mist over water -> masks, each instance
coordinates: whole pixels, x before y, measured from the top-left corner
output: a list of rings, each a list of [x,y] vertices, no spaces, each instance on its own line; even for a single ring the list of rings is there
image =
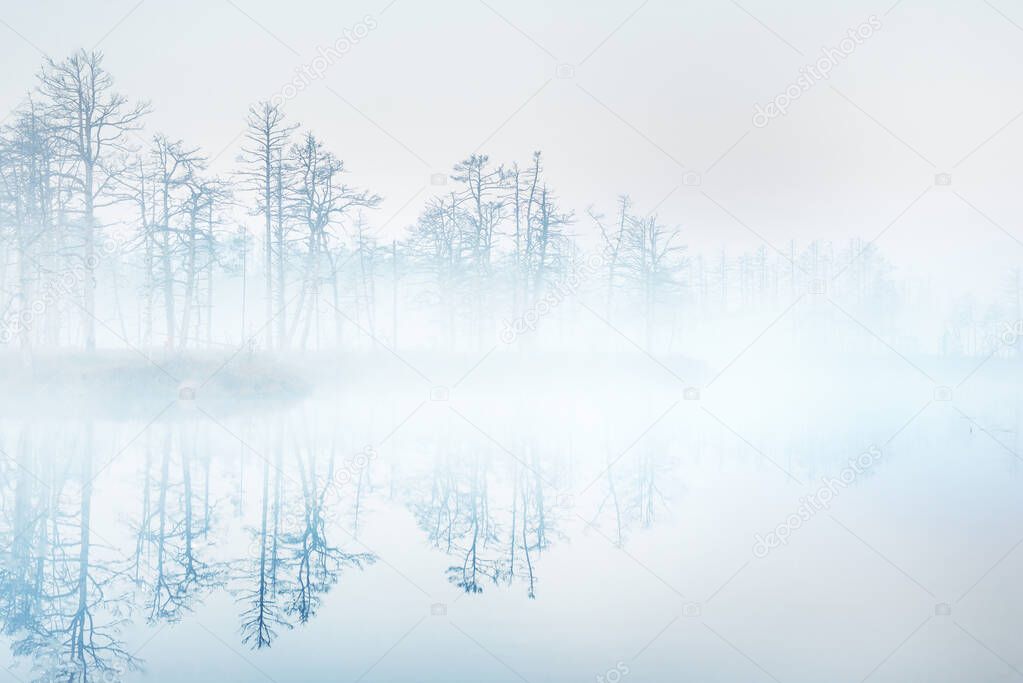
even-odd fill
[[[1023,497],[1023,251],[1019,226],[1019,22],[1001,3],[722,3],[348,2],[183,2],[0,6],[5,64],[0,84],[0,679],[29,683],[228,681],[656,682],[679,681],[1008,681],[1023,677]]]
[[[911,648],[883,665],[893,681],[919,669],[918,653],[929,652],[929,678],[958,681],[965,670],[998,677],[1005,665],[955,637],[965,629],[1012,651],[1016,600],[1011,557],[1020,512],[1018,381],[1000,364],[963,386],[953,402],[909,382],[891,382],[905,364],[880,358],[874,366],[801,368],[777,356],[775,372],[751,375],[738,366],[697,396],[656,364],[667,382],[648,381],[640,366],[651,361],[638,351],[618,359],[636,365],[633,376],[574,389],[573,369],[546,367],[547,382],[506,372],[494,353],[454,388],[429,385],[395,359],[376,358],[392,382],[322,382],[301,398],[239,410],[186,391],[154,418],[119,408],[94,415],[51,415],[44,404],[0,422],[4,467],[3,624],[11,673],[25,680],[217,680],[258,675],[276,680],[372,679],[429,680],[554,680],[626,670],[638,680],[663,680],[664,672],[684,667],[703,676],[745,677],[749,664],[728,643],[734,643],[780,680],[808,681],[870,671],[897,639],[918,628]],[[440,363],[423,370],[441,378],[446,368]]]

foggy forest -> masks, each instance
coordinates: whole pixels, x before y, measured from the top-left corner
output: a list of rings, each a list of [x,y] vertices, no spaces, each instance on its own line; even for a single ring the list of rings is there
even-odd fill
[[[139,72],[172,58],[156,50],[81,47],[58,55],[32,50],[31,83],[0,123],[0,678],[20,683],[269,680],[334,681],[1014,680],[1023,676],[1022,593],[1014,581],[1023,560],[1023,261],[1011,196],[968,185],[969,164],[988,153],[1015,156],[1014,121],[976,133],[959,165],[932,163],[918,142],[932,125],[921,119],[911,145],[880,119],[900,121],[842,78],[899,28],[899,13],[944,16],[917,3],[886,8],[809,56],[773,27],[812,14],[797,2],[775,17],[763,3],[722,3],[694,20],[711,28],[674,28],[702,46],[730,36],[806,64],[712,164],[683,166],[644,130],[661,116],[693,139],[715,137],[716,104],[669,81],[649,89],[625,118],[582,85],[589,56],[675,41],[666,17],[693,9],[642,3],[598,31],[604,38],[575,64],[553,56],[568,50],[508,5],[464,8],[437,54],[465,56],[447,91],[415,83],[433,54],[402,52],[422,113],[398,95],[376,102],[404,121],[415,121],[446,147],[440,168],[416,169],[411,197],[380,181],[392,163],[365,152],[377,144],[419,155],[352,103],[363,130],[302,106],[303,91],[329,87],[320,69],[293,68],[288,86],[227,113],[238,135],[222,149],[187,138],[204,117],[223,116],[218,88],[234,88],[182,68],[177,77],[208,83],[208,95],[180,103],[161,78],[120,77],[125,58],[140,60]],[[851,214],[860,170],[820,141],[830,138],[870,156],[875,134],[915,163],[914,190],[879,224]],[[445,126],[471,126],[457,102],[491,102],[514,88],[479,76],[527,59],[490,41],[498,35],[552,63],[545,82],[478,147],[454,145]],[[594,133],[586,117],[538,118],[520,126],[512,146],[496,134],[520,123],[536,97],[566,85],[629,142],[620,146],[608,132],[585,145],[606,162],[566,153],[574,127]],[[800,199],[784,210],[797,230],[785,233],[722,190],[745,145],[792,165],[749,158],[736,177],[766,208]],[[261,22],[230,0],[227,11],[265,41],[264,47],[297,51],[285,22]],[[722,76],[710,92],[740,87],[728,55],[649,72]],[[366,55],[406,3],[366,16],[348,40]],[[841,106],[856,123],[807,124],[799,107]],[[330,65],[350,59],[340,40],[315,54]],[[910,229],[911,216],[929,201],[949,201]],[[645,150],[671,170],[625,164]],[[29,43],[0,7],[0,33]],[[881,176],[899,165],[880,155],[866,174]],[[29,83],[25,59],[12,60],[18,83]],[[771,147],[771,135],[793,135],[789,146]]]

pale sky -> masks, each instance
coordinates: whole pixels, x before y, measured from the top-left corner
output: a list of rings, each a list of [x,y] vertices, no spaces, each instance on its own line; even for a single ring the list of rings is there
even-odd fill
[[[1023,174],[1019,162],[1023,138],[1023,85],[1023,9],[1007,0],[950,0],[681,2],[666,0],[606,2],[507,0],[356,0],[341,3],[217,0],[74,2],[0,2],[0,104],[5,112],[18,105],[45,53],[57,57],[99,44],[122,93],[153,102],[147,128],[203,147],[220,173],[232,169],[248,104],[273,95],[324,48],[364,21],[374,26],[304,91],[284,105],[290,119],[314,130],[346,162],[352,181],[386,197],[374,220],[389,232],[405,228],[434,189],[429,178],[479,148],[497,161],[527,163],[532,149],[543,149],[551,183],[580,217],[578,232],[588,232],[587,205],[611,212],[616,194],[630,192],[641,212],[656,208],[664,221],[682,226],[691,247],[784,245],[789,239],[874,237],[905,273],[930,279],[951,292],[994,288],[1006,268],[1023,260]],[[754,105],[767,103],[799,78],[801,70],[873,15],[881,26],[765,128],[752,125]],[[952,186],[935,186],[936,173],[951,173]],[[686,173],[700,174],[700,186],[685,186]]]

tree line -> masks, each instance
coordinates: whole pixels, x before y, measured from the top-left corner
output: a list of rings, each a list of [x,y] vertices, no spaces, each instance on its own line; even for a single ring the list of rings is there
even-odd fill
[[[526,163],[499,163],[477,152],[456,163],[412,223],[396,238],[384,238],[372,220],[383,198],[351,182],[348,167],[325,139],[289,120],[279,104],[261,102],[250,107],[234,170],[219,176],[210,171],[210,158],[200,149],[165,133],[143,134],[149,104],[120,95],[100,53],[80,51],[61,61],[47,60],[38,73],[36,87],[0,130],[0,343],[28,354],[40,347],[96,348],[98,336],[106,346],[177,350],[239,345],[275,351],[386,345],[486,346],[509,326],[570,293],[585,298],[589,312],[628,332],[651,350],[669,350],[706,319],[789,302],[824,282],[884,331],[894,329],[890,317],[902,305],[912,305],[876,246],[859,240],[765,247],[739,254],[690,254],[680,228],[639,210],[627,195],[616,198],[605,214],[591,207],[581,214],[564,206],[537,150]]]

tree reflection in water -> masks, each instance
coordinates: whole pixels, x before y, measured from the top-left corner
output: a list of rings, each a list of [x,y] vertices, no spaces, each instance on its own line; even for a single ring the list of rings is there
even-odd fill
[[[88,421],[26,422],[0,428],[0,629],[35,681],[113,680],[142,666],[132,625],[157,627],[186,621],[214,594],[228,594],[236,603],[239,641],[255,650],[271,647],[280,633],[310,622],[346,571],[365,569],[378,559],[357,538],[381,506],[409,513],[430,546],[447,557],[446,580],[464,594],[479,595],[488,587],[520,587],[529,599],[537,598],[542,555],[565,538],[570,523],[581,521],[569,492],[573,490],[571,446],[523,437],[510,444],[514,454],[434,432],[415,446],[417,457],[378,463],[375,450],[358,447],[339,419],[312,429],[303,410],[265,420],[250,420],[234,426],[238,435],[211,421],[178,413],[148,425]],[[602,478],[589,521],[623,544],[631,527],[649,525],[667,501],[657,481],[671,468],[654,448],[638,448]]]

